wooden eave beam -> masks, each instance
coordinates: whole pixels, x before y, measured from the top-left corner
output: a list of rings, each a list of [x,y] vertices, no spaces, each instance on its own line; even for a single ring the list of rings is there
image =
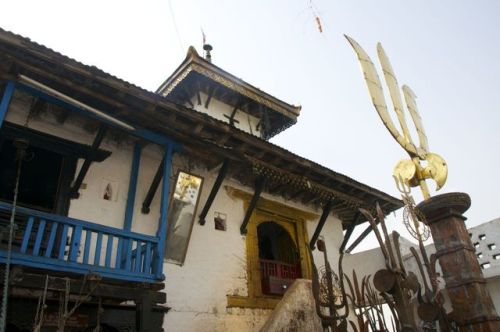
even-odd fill
[[[205,225],[206,221],[206,217],[211,206],[219,190],[228,171],[230,162],[226,157],[223,162],[213,186],[205,204],[199,216],[199,225]]]
[[[87,157],[84,162],[74,183],[70,191],[70,198],[78,198],[79,196],[78,192],[83,181],[90,167],[92,162],[91,158]],[[101,124],[98,132],[92,144],[91,149],[94,153],[98,150],[101,143],[107,131],[107,126]]]
[[[255,187],[255,191],[253,196],[250,202],[246,212],[242,223],[240,227],[240,233],[243,235],[247,234],[247,225],[254,210],[257,204],[259,198],[266,182],[266,178],[262,177],[258,177],[256,180]]]
[[[210,86],[209,89],[206,101],[204,107],[207,108],[208,108],[208,107],[213,96],[215,92],[216,88],[212,86]]]
[[[372,228],[370,224],[358,237],[349,247],[345,252],[348,253],[352,252],[366,237],[370,234],[373,229]],[[377,218],[376,217],[375,222],[377,226],[380,221],[379,218]],[[383,207],[381,207],[383,211]]]
[[[195,87],[197,99],[197,104],[200,105],[202,104],[201,99],[200,90],[201,92],[201,85],[199,80],[197,80],[196,83],[196,89]]]
[[[359,219],[361,215],[362,214],[358,211],[353,221],[349,226],[346,231],[343,241],[339,249],[340,254],[344,253],[345,247],[347,244],[354,230],[357,225]]]
[[[163,176],[164,162],[165,158],[162,158],[162,160],[158,167],[154,177],[146,195],[146,196],[143,201],[141,211],[144,214],[148,214],[150,211],[150,206]]]
[[[309,246],[310,249],[313,250],[315,249],[315,244],[320,234],[330,212],[332,207],[333,201],[333,199],[330,199],[326,204],[323,209],[322,215],[321,216],[314,233],[310,241]]]

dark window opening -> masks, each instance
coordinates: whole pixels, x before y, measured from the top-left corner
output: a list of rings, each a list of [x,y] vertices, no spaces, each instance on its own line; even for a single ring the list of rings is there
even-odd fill
[[[278,295],[282,295],[294,280],[301,277],[300,258],[299,252],[290,234],[282,227],[276,223],[272,222],[264,222],[258,226],[257,230],[258,236],[259,258],[260,263],[262,292],[263,294]]]
[[[67,214],[67,204],[63,204],[60,195],[66,191],[61,185],[64,183],[68,186],[71,179],[64,181],[63,170],[68,168],[68,159],[59,154],[42,148],[32,146],[28,146],[26,159],[22,163],[17,201],[18,205],[47,212]],[[5,202],[12,203],[14,196],[14,191],[17,173],[16,150],[12,140],[8,139],[4,139],[0,147],[0,200]],[[72,162],[75,164],[76,160]]]

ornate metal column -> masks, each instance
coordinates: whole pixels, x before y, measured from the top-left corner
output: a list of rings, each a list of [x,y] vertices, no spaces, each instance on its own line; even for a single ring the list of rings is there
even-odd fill
[[[490,295],[486,287],[486,282],[484,278],[464,222],[466,218],[462,215],[471,205],[470,197],[464,193],[449,193],[430,198],[420,203],[417,207],[425,216],[425,223],[430,227],[436,250],[436,256],[439,260],[446,284],[446,288],[453,308],[453,318],[459,325],[461,331],[487,332],[500,331],[500,319],[496,312]]]

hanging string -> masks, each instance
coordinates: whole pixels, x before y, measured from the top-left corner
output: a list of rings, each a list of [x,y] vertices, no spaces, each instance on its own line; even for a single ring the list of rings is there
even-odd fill
[[[315,23],[317,28],[320,33],[323,33],[323,26],[322,21],[316,6],[314,4],[312,0],[309,0],[309,8],[314,18]]]
[[[184,51],[183,43],[182,43],[180,35],[176,21],[172,4],[171,0],[168,1],[169,5],[169,8],[173,23],[176,33],[178,41],[180,47],[182,52]]]
[[[5,271],[4,272],[4,282],[2,304],[0,316],[0,331],[5,332],[5,328],[7,319],[8,293],[9,283],[10,265],[12,249],[12,245],[14,233],[15,219],[18,195],[19,189],[19,185],[21,173],[21,168],[23,160],[26,156],[26,149],[27,145],[26,142],[20,142],[16,146],[17,150],[16,154],[17,164],[17,170],[15,187],[9,226],[9,233],[7,254]]]

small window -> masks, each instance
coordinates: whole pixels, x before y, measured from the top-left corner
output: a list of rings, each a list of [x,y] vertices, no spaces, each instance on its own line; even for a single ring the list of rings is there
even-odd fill
[[[484,234],[480,234],[479,236],[479,240],[481,240],[481,241],[486,239],[486,235]]]
[[[488,248],[491,250],[497,249],[496,248],[496,244],[494,243],[490,244],[488,244]]]
[[[493,255],[493,258],[496,260],[500,260],[500,254],[497,254]]]
[[[484,258],[483,257],[483,255],[481,252],[477,254],[477,257],[480,259]]]
[[[474,245],[474,248],[477,248],[475,249],[479,248],[479,242],[476,242],[472,245]]]
[[[483,269],[487,269],[491,267],[491,264],[488,262],[481,264],[481,268]]]

